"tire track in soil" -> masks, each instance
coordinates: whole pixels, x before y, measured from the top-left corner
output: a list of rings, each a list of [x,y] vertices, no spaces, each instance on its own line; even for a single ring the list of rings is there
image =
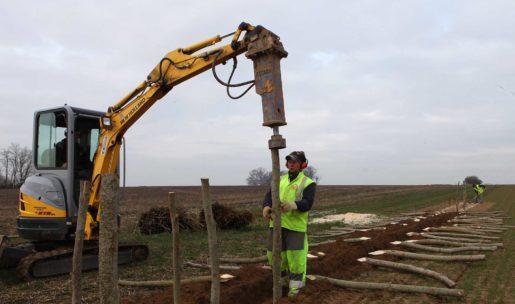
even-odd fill
[[[440,225],[454,217],[456,213],[445,213],[415,222],[411,220],[400,222],[408,225],[387,225],[385,230],[374,230],[363,232],[356,232],[347,237],[359,237],[366,236],[372,239],[361,243],[346,243],[340,238],[334,243],[317,246],[315,250],[325,252],[326,256],[319,260],[310,260],[308,267],[308,274],[319,274],[340,279],[355,279],[359,274],[372,269],[372,266],[358,262],[358,258],[365,256],[372,251],[391,248],[390,242],[397,240],[407,240],[406,232],[414,231],[418,232],[427,227]],[[236,271],[230,272],[238,278],[221,285],[221,303],[257,304],[272,303],[272,276],[270,271],[263,269],[259,266],[248,266]],[[308,281],[305,290],[295,299],[282,298],[281,303],[320,303],[326,299],[332,297],[338,298],[339,302],[359,303],[362,297],[360,292],[336,288],[328,282]],[[198,283],[181,287],[182,304],[200,304],[209,303],[210,291],[210,283]],[[173,303],[172,288],[168,288],[162,291],[151,294],[147,293],[128,299],[124,299],[122,303],[126,304],[145,303],[154,304]],[[382,297],[378,292],[377,297]]]

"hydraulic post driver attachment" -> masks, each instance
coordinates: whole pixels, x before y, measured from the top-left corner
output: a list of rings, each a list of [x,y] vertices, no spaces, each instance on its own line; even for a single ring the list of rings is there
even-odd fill
[[[288,55],[287,54],[277,36],[271,32],[263,28],[256,28],[257,35],[250,36],[250,42],[245,56],[253,60],[256,92],[262,97],[263,121],[263,126],[267,126],[273,128],[273,134],[268,143],[271,151],[272,163],[272,181],[271,186],[273,218],[273,242],[272,259],[273,263],[272,267],[273,273],[273,303],[279,303],[282,293],[280,281],[281,277],[281,216],[279,194],[279,181],[280,177],[279,162],[279,149],[286,148],[286,141],[279,133],[279,126],[286,125],[283,94],[281,77],[280,60]]]

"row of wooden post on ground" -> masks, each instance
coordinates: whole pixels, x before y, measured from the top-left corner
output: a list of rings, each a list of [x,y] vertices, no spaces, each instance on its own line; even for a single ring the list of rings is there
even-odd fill
[[[99,267],[98,278],[100,303],[105,304],[119,303],[118,274],[118,228],[117,217],[119,209],[119,180],[116,174],[103,174],[101,178],[101,186],[100,197],[102,204],[100,210],[99,251]],[[207,226],[211,275],[210,279],[211,283],[211,303],[220,303],[220,274],[217,231],[212,209],[208,178],[201,178],[202,200],[206,225]],[[89,181],[82,181],[80,187],[80,194],[72,269],[71,275],[72,297],[72,304],[81,304],[81,292],[82,254],[84,238],[84,228],[88,206],[90,189],[91,185]],[[176,196],[174,192],[169,192],[168,196],[172,229],[173,300],[175,304],[181,303],[181,291],[180,293],[182,263],[180,250],[179,229],[179,220],[177,209]]]

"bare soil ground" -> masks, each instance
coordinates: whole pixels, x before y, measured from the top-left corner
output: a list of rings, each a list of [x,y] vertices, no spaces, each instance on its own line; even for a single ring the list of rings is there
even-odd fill
[[[504,236],[507,248],[488,254],[487,261],[469,263],[457,262],[449,263],[409,260],[403,259],[401,262],[439,271],[458,283],[458,287],[466,290],[466,298],[435,297],[427,295],[398,293],[385,291],[357,291],[338,288],[323,282],[309,282],[303,293],[295,299],[282,298],[281,303],[431,303],[515,303],[514,292],[513,261],[509,252],[513,251],[513,232],[507,231]],[[339,239],[336,243],[319,246],[315,249],[327,253],[323,259],[310,261],[308,272],[319,274],[335,278],[359,281],[382,282],[423,286],[444,287],[433,280],[406,273],[365,265],[355,261],[361,257],[367,256],[369,252],[381,249],[400,249],[389,242],[407,239],[406,233],[446,224],[448,219],[454,217],[456,213],[447,213],[415,222],[406,220],[407,226],[395,225],[388,225],[386,230],[382,230],[354,233],[351,237],[369,236],[371,240],[363,243],[353,244],[346,243]],[[256,266],[249,266],[233,273],[238,279],[221,285],[221,303],[264,303],[271,304],[271,272]],[[210,283],[201,283],[182,287],[183,303],[209,303]],[[171,287],[163,292],[148,293],[144,292],[126,299],[124,303],[129,304],[145,302],[154,304],[173,303]],[[469,212],[481,212],[491,209],[496,203],[487,202],[469,209]],[[381,259],[397,261],[398,258],[381,257]],[[467,286],[470,277],[474,281],[473,285]],[[514,211],[511,205],[507,211]],[[472,271],[467,278],[470,267]]]
[[[371,240],[361,243],[347,243],[340,239],[335,243],[318,246],[315,250],[327,253],[323,259],[310,261],[308,271],[309,273],[322,275],[342,279],[354,279],[372,268],[357,261],[357,259],[368,255],[369,252],[394,247],[388,242],[407,239],[406,232],[419,231],[429,226],[439,226],[456,215],[452,213],[448,213],[421,220],[420,222],[406,221],[407,226],[398,225],[388,225],[386,230],[382,230],[362,232],[356,232],[348,237],[354,237],[369,236]],[[222,285],[221,294],[221,303],[240,303],[245,304],[270,303],[272,286],[271,277],[271,272],[256,266],[250,266],[231,273],[238,278]],[[336,289],[332,286],[322,282],[308,282],[306,290],[295,300],[284,299],[283,303],[320,303],[320,299],[330,299],[331,303],[343,303],[355,297],[354,293]],[[184,303],[209,303],[209,283],[201,283],[183,287],[182,294]],[[173,303],[172,289],[152,295],[144,295],[126,300],[126,304],[133,303]],[[252,296],[248,295],[251,290]]]
[[[366,256],[368,252],[380,249],[391,248],[390,241],[406,239],[405,232],[418,231],[426,227],[443,224],[452,214],[444,214],[417,222],[407,221],[408,226],[388,225],[387,229],[356,233],[352,236],[371,236],[372,240],[357,244],[351,244],[340,241],[334,244],[325,245],[315,248],[328,254],[321,260],[310,260],[308,272],[326,275],[342,279],[399,283],[443,287],[436,282],[413,275],[383,270],[360,264],[355,259]],[[449,206],[455,192],[451,186],[432,185],[428,186],[319,186],[314,213],[329,211],[344,211],[367,212],[396,215],[400,212],[425,209],[434,210]],[[151,255],[148,261],[140,265],[120,267],[121,278],[142,280],[159,279],[171,279],[169,237],[165,234],[154,236],[141,236],[135,229],[138,215],[152,207],[167,205],[167,192],[174,191],[178,194],[178,200],[186,207],[200,207],[200,187],[138,187],[126,189],[122,207],[122,238],[147,242],[151,248]],[[335,288],[327,283],[309,282],[305,291],[297,300],[284,299],[283,303],[463,303],[454,299],[386,292],[364,292]],[[69,281],[67,277],[58,277],[22,283],[13,278],[13,273],[0,271],[0,303],[69,303],[70,296]],[[485,275],[477,274],[478,280],[466,280],[471,265],[463,263],[447,264],[406,260],[402,262],[430,268],[443,273],[462,284],[466,290],[478,290],[486,282],[486,286],[500,291],[500,300],[490,303],[510,303],[514,283],[505,282],[505,287],[499,285],[491,276],[500,273],[507,275],[498,264],[506,263],[511,256],[506,257],[504,252],[494,252],[492,256],[501,256],[486,268]],[[222,286],[222,303],[271,303],[271,272],[255,265],[233,273],[239,278]],[[258,221],[250,230],[221,232],[222,251],[224,255],[256,256],[263,253],[256,242],[263,243],[264,228]],[[216,201],[253,212],[258,215],[262,198],[267,189],[262,187],[212,187],[212,197]],[[162,288],[150,289],[124,288],[120,290],[124,303],[172,303],[172,290]],[[17,205],[17,190],[0,190],[0,234],[15,234],[15,221]],[[207,240],[202,232],[180,236],[185,259],[202,261],[206,259]],[[182,287],[184,303],[209,303],[209,284],[195,284]],[[98,303],[96,272],[84,273],[84,303]],[[470,303],[487,303],[492,296],[487,290],[465,300]],[[184,272],[185,278],[207,273],[200,270],[188,268]],[[483,210],[490,208],[494,203],[486,203],[476,208]],[[475,272],[481,273],[485,266],[480,264]],[[324,229],[324,225],[313,226],[311,230]],[[506,199],[515,197],[515,190]]]

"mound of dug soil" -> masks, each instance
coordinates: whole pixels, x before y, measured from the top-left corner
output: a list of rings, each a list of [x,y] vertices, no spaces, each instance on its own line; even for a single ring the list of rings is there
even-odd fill
[[[151,208],[148,212],[142,213],[138,222],[138,226],[142,234],[156,234],[166,232],[171,232],[171,223],[169,211],[169,207],[155,207],[157,208]],[[190,212],[186,212],[185,210],[180,209],[178,210],[179,218],[179,226],[181,230],[196,230],[201,228],[196,215]]]
[[[232,208],[223,205],[217,202],[212,205],[213,215],[219,229],[240,229],[250,225],[253,219],[253,215],[248,211],[238,211]],[[205,218],[203,210],[200,213],[199,220],[202,225],[205,226]]]

